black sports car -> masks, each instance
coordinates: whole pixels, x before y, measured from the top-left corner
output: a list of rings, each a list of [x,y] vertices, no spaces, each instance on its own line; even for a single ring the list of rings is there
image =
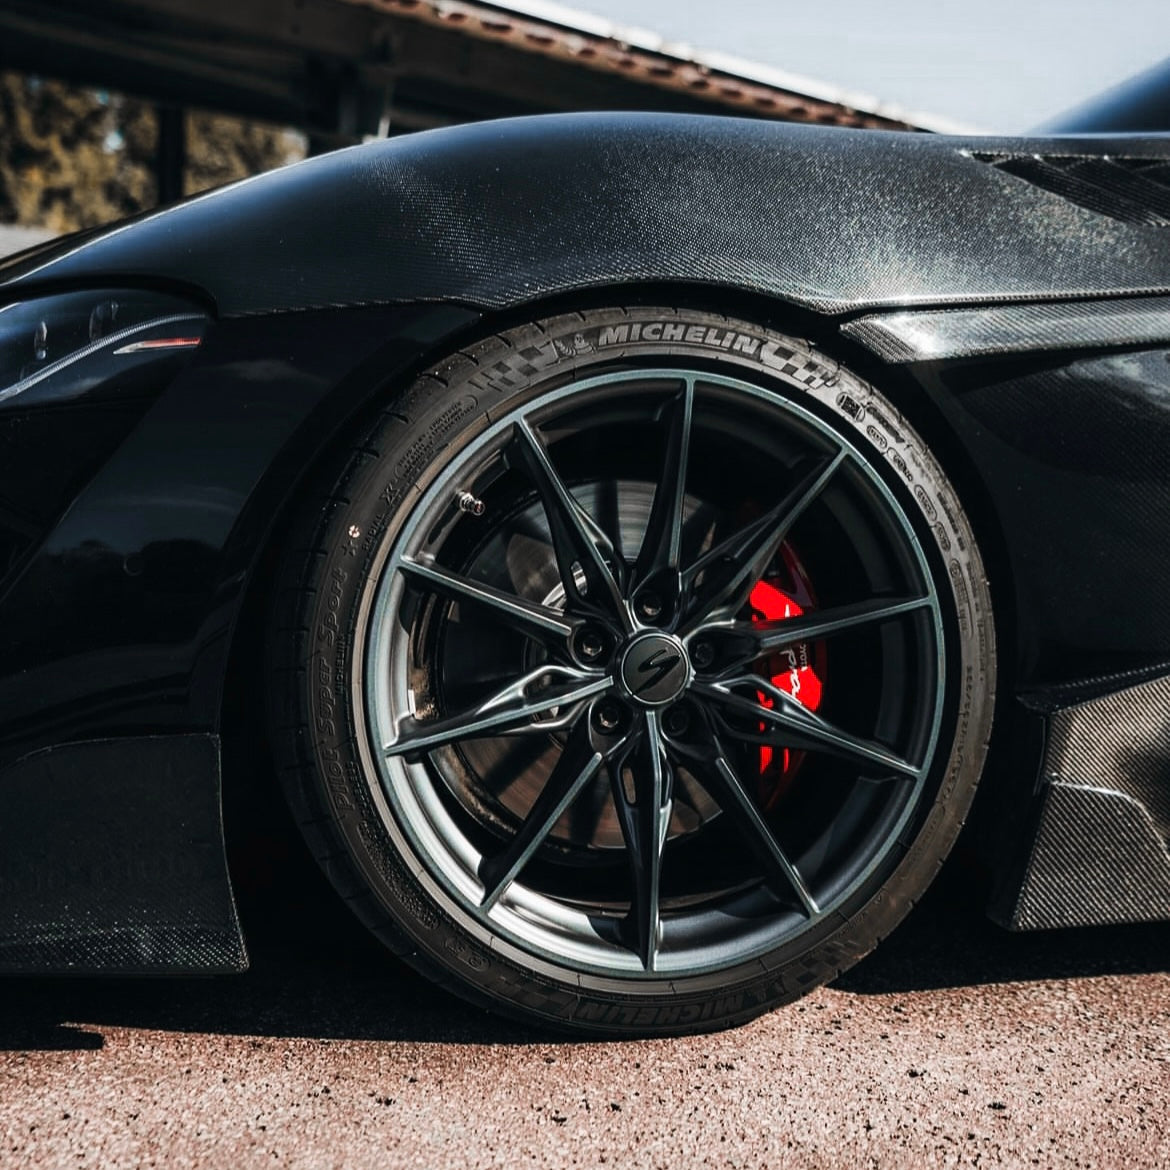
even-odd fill
[[[492,1008],[585,1031],[648,1034],[727,1026],[799,996],[862,957],[902,918],[939,869],[979,792],[997,883],[991,912],[1016,929],[1170,916],[1170,139],[1160,134],[972,140],[685,116],[572,115],[466,126],[345,150],[29,253],[0,265],[0,966],[8,972],[229,972],[247,965],[223,850],[220,783],[227,695],[248,705],[245,778],[273,764],[310,847],[345,900],[376,934],[430,977]]]

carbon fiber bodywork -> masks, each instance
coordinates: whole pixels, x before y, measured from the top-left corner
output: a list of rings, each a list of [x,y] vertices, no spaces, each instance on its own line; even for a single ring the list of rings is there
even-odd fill
[[[352,148],[200,197],[90,240],[63,244],[0,268],[0,279],[18,283],[146,277],[197,287],[212,295],[221,316],[323,307],[445,299],[488,309],[501,309],[583,289],[638,283],[682,283],[753,291],[829,314],[884,306],[1081,297],[1170,290],[1170,232],[1155,225],[1117,221],[977,159],[974,154],[1120,157],[1170,162],[1167,140],[989,140],[845,130],[707,117],[628,114],[554,116],[471,125]]]
[[[219,743],[210,735],[171,735],[76,743],[35,753],[4,771],[0,798],[0,973],[34,969],[70,973],[243,970],[248,964],[226,869],[220,818]]]
[[[1053,715],[1035,810],[1035,829],[1021,875],[1009,882],[994,916],[1014,930],[1170,918],[1170,787],[1166,782],[1170,758],[1170,680],[1162,678],[1062,710]]]
[[[841,332],[892,364],[999,354],[1026,353],[1051,347],[1055,340],[1064,349],[1092,349],[1103,345],[1136,346],[1170,342],[1170,298],[1154,297],[1108,301],[1070,302],[1030,305],[1003,305],[973,309],[927,310],[868,315],[845,323]]]
[[[970,489],[982,541],[996,550],[991,581],[1013,695],[1049,713],[1170,672],[1170,622],[1161,601],[1170,568],[1170,368],[1164,299],[1170,288],[1170,228],[1097,211],[975,156],[1123,157],[1154,177],[1170,159],[1168,139],[994,141],[858,132],[701,117],[581,114],[465,127],[351,149],[212,193],[109,230],[40,248],[0,266],[0,304],[67,289],[136,285],[183,293],[214,307],[215,318],[193,360],[105,420],[99,446],[87,445],[89,400],[25,409],[18,398],[0,405],[0,446],[19,430],[21,459],[0,464],[0,792],[34,796],[25,779],[40,753],[100,740],[103,775],[141,759],[143,741],[217,743],[230,653],[248,636],[245,598],[266,585],[261,568],[284,511],[320,453],[389,386],[471,337],[555,304],[684,303],[787,322],[880,383],[912,415],[924,396],[935,405],[940,456]],[[25,966],[102,965],[60,942],[65,902],[41,915],[53,930],[20,934],[21,888],[17,882],[0,942]],[[78,948],[120,928],[118,905],[95,899],[75,931]],[[202,946],[148,949],[158,969],[232,965]],[[1087,823],[1072,803],[1046,802],[1038,841]],[[1021,925],[1072,917],[1033,880]],[[180,882],[153,886],[158,924],[179,922]],[[1040,759],[999,761],[1015,775],[1014,799],[1029,801]],[[44,872],[69,872],[68,843],[45,837]],[[1152,763],[1138,804],[1166,791],[1166,773]],[[1104,893],[1077,920],[1118,917]],[[218,771],[205,767],[204,795],[218,792]],[[142,947],[125,951],[124,969],[140,969]],[[1102,788],[1119,765],[1101,758]],[[126,805],[125,841],[139,823]],[[71,474],[49,474],[66,452]],[[1090,704],[1079,719],[1109,718]]]

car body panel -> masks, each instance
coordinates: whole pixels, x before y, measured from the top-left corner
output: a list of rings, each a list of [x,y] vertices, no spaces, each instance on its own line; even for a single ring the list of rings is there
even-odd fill
[[[371,310],[327,315],[308,331],[302,318],[288,315],[214,326],[195,360],[161,394],[45,532],[38,545],[0,586],[0,766],[53,745],[151,730],[155,734],[217,731],[231,635],[252,569],[283,503],[345,410],[347,393],[365,396],[372,383],[389,380],[474,316],[460,310],[424,305],[416,309]],[[55,448],[46,440],[40,456],[51,461]]]
[[[279,543],[279,523],[320,453],[387,388],[498,322],[560,310],[577,298],[690,303],[779,319],[799,310],[827,352],[861,368],[897,402],[933,401],[943,446],[978,487],[985,540],[1001,549],[991,579],[1012,699],[1041,717],[1170,673],[1170,627],[1160,606],[1170,549],[1170,353],[1148,308],[1140,337],[1121,306],[1170,291],[1170,226],[1134,219],[1131,200],[1091,208],[1076,161],[1120,157],[1125,174],[1170,163],[1170,139],[963,140],[676,116],[574,115],[469,126],[343,151],[187,201],[112,229],[37,248],[0,266],[0,303],[66,289],[148,285],[214,304],[214,318],[195,356],[111,422],[84,478],[29,492],[41,508],[2,507],[93,425],[83,401],[39,407],[0,402],[0,446],[19,421],[24,465],[0,466],[0,524],[25,524],[28,550],[0,582],[0,811],[20,819],[45,752],[102,744],[58,761],[62,787],[41,786],[47,806],[153,756],[160,737],[187,747],[185,785],[199,784],[199,760],[217,756],[228,666],[265,553]],[[26,939],[45,938],[40,967],[57,969],[78,883],[89,879],[72,861],[67,834],[40,862],[56,882],[56,901],[8,890],[27,935],[11,943],[29,969],[39,964]],[[953,306],[968,319],[946,319],[949,354],[881,351],[892,330],[849,331],[851,320]],[[1108,306],[1087,350],[1070,329],[1021,328],[1017,311],[1055,302]],[[1007,762],[1009,798],[1030,805],[1042,762],[1043,741]],[[145,853],[154,786],[144,784],[122,809],[125,850],[139,833]],[[156,887],[160,939],[179,920],[180,882]],[[78,938],[120,929],[116,898],[104,927],[92,908]],[[198,955],[159,947],[157,969],[190,969]],[[223,916],[217,970],[241,961]],[[218,806],[219,767],[203,768],[204,809]],[[1021,176],[1003,166],[1038,154],[1057,161]],[[987,345],[988,316],[974,309],[996,309],[992,324],[1013,346]],[[582,346],[621,345],[618,332],[579,338]],[[1040,837],[1035,819],[1022,839],[1025,854]],[[1103,784],[1124,765],[1102,759]]]
[[[171,734],[84,741],[36,752],[0,772],[0,973],[50,971],[73,974],[230,973],[246,969],[248,961],[226,865],[220,810],[220,744],[213,734]]]
[[[220,316],[349,305],[446,300],[495,310],[586,288],[644,282],[685,283],[750,290],[823,312],[899,306],[1162,292],[1170,288],[1170,233],[1095,213],[985,161],[1000,156],[1101,155],[1170,160],[1170,140],[1156,136],[1115,139],[1002,140],[856,131],[714,117],[644,114],[570,114],[466,125],[339,151],[193,199],[109,231],[0,265],[0,283],[84,282],[114,277],[162,280],[200,288],[214,298]]]
[[[1165,131],[1170,124],[1170,59],[1166,59],[1046,121],[1034,132],[1041,134],[1097,134],[1144,133]]]

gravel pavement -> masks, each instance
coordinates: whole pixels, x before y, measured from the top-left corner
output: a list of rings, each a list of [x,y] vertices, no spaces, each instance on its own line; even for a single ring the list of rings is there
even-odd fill
[[[333,911],[300,942],[261,928],[249,975],[233,979],[85,982],[36,980],[0,982],[0,1166],[330,1167],[627,1166],[837,1167],[1008,1166],[1153,1168],[1170,1165],[1170,924],[1015,936],[999,931],[946,891],[931,896],[878,952],[834,985],[733,1032],[668,1041],[570,1044],[495,1020],[438,992],[386,957]]]

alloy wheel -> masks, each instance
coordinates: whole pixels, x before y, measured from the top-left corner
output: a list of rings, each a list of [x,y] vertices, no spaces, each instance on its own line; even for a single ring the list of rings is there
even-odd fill
[[[831,918],[896,850],[932,766],[944,712],[946,619],[913,522],[882,471],[821,415],[770,388],[702,369],[634,368],[579,379],[536,394],[484,427],[433,476],[379,558],[359,628],[363,652],[353,686],[364,703],[369,754],[392,825],[435,894],[460,921],[537,959],[622,980],[660,979],[723,969],[800,940]],[[762,590],[782,605],[761,604]]]

